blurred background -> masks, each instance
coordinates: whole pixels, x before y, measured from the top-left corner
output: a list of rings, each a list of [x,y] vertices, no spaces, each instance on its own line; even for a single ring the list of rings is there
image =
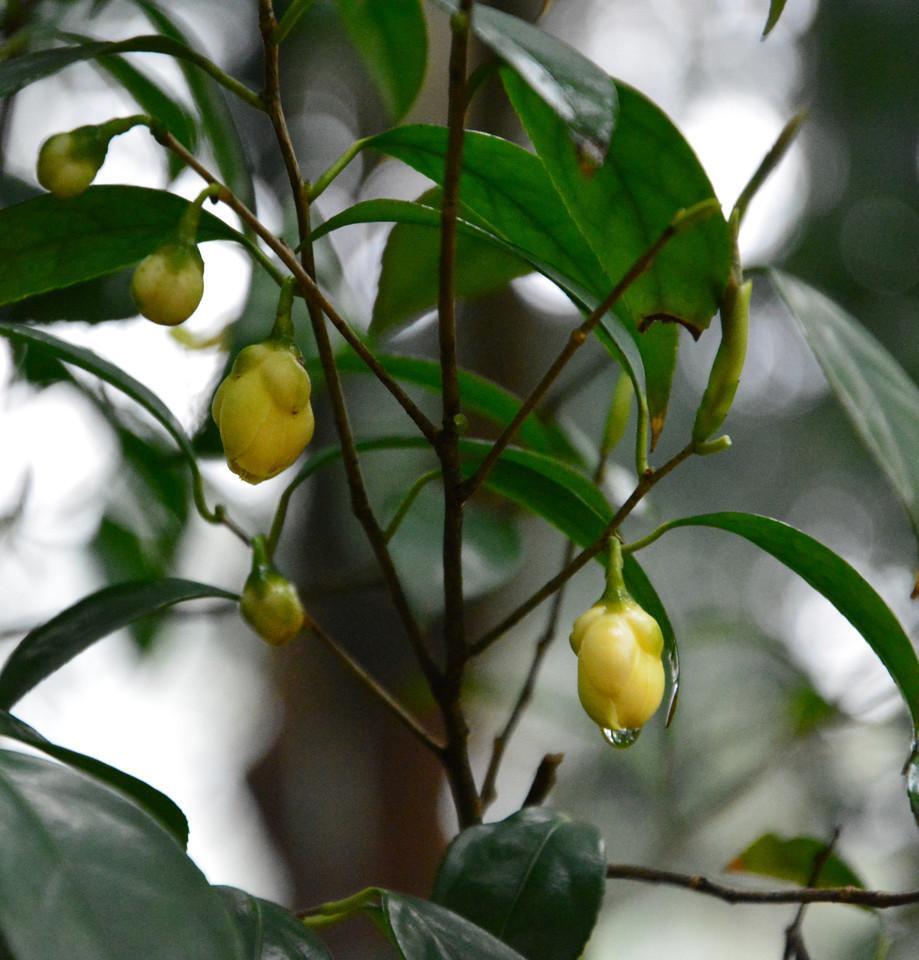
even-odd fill
[[[611,860],[715,874],[764,831],[827,837],[841,824],[839,850],[872,888],[903,889],[918,885],[919,845],[899,774],[910,734],[906,711],[887,674],[854,629],[806,584],[743,541],[702,530],[680,530],[655,543],[641,557],[677,628],[684,670],[680,707],[669,731],[656,717],[631,751],[610,750],[578,707],[567,632],[601,589],[599,569],[586,569],[572,582],[531,710],[511,745],[490,819],[519,808],[543,753],[565,752],[551,804],[601,827]],[[185,608],[98,644],[24,699],[18,713],[48,737],[130,771],[173,796],[191,820],[190,852],[210,879],[302,908],[376,883],[426,895],[444,844],[456,827],[448,793],[432,760],[320,649],[304,642],[277,652],[261,645],[230,608]],[[844,305],[917,377],[919,292],[919,7],[914,0],[791,0],[775,33],[761,43],[767,0],[555,0],[541,24],[656,101],[684,131],[728,208],[790,114],[808,108],[805,132],[751,209],[742,239],[745,264],[782,264]],[[249,558],[227,531],[205,526],[189,508],[187,480],[163,439],[132,405],[86,377],[0,346],[0,655],[28,630],[105,583],[170,573],[238,590]],[[761,283],[755,294],[750,358],[728,426],[735,443],[731,454],[692,462],[653,492],[624,533],[633,540],[669,517],[723,509],[769,514],[804,529],[852,562],[916,637],[919,605],[909,601],[916,547],[900,504],[854,435],[790,320]],[[206,294],[183,339],[131,315],[124,277],[115,277],[105,298],[44,297],[11,312],[114,360],[160,395],[197,439],[210,490],[253,529],[264,528],[285,477],[250,489],[230,474],[220,458],[207,411],[230,344],[250,343],[270,330],[276,294],[237,247],[206,244]],[[434,718],[348,502],[344,474],[336,464],[297,493],[278,559],[318,620],[418,712]],[[686,893],[612,881],[587,957],[777,958],[793,909],[728,906]],[[329,1],[318,0],[284,47],[285,100],[302,168],[314,177],[357,138],[387,127],[387,113]],[[460,340],[463,364],[524,394],[541,373],[578,317],[548,281],[532,275],[461,306]],[[485,630],[557,571],[565,544],[546,524],[484,498],[470,514],[466,572],[471,634]],[[136,111],[125,92],[94,66],[78,65],[23,90],[4,111],[1,186],[4,205],[35,193],[34,162],[40,142],[54,132]],[[919,912],[824,907],[809,911],[805,932],[815,958],[915,958]],[[483,658],[469,681],[474,764],[480,776],[543,626],[542,607]],[[161,6],[222,66],[258,89],[261,69],[254,0],[171,0]],[[339,231],[319,250],[322,283],[355,327],[369,325],[388,227],[372,224]],[[436,484],[420,498],[393,545],[416,606],[436,636],[440,517]],[[596,445],[617,371],[592,343],[559,383],[551,405],[573,434]],[[361,155],[320,199],[317,212],[325,219],[360,199],[417,197],[430,184],[393,161]],[[265,120],[231,103],[254,172],[261,219],[290,237],[285,180]],[[97,182],[165,187],[191,198],[201,185],[186,172],[171,180],[163,153],[141,129],[116,140]],[[711,333],[695,345],[686,338],[659,461],[683,444],[717,344]],[[135,4],[112,0],[96,13],[90,3],[45,3],[70,31],[115,39],[151,31]],[[364,458],[372,499],[385,518],[428,461],[400,452]],[[444,122],[447,35],[445,17],[431,8],[428,81],[408,121]],[[350,376],[344,383],[360,437],[404,428],[402,414],[367,377]],[[522,136],[496,83],[477,99],[470,125],[516,139]],[[389,955],[367,923],[329,931],[332,946],[355,960]],[[437,334],[425,316],[386,345],[393,352],[431,356]],[[167,57],[129,54],[129,60],[188,102],[182,74]],[[632,488],[626,443],[609,471],[606,494],[616,503]],[[328,407],[319,393],[317,445],[333,439]],[[541,3],[521,0],[500,6],[532,20]],[[435,397],[417,399],[438,417]]]

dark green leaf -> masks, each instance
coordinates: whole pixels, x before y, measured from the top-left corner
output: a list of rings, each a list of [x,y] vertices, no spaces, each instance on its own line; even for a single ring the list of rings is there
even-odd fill
[[[710,181],[684,138],[661,110],[631,87],[618,83],[620,111],[608,154],[601,168],[588,166],[565,135],[564,125],[512,70],[501,71],[509,96],[568,211],[602,265],[608,281],[618,281],[670,223],[675,213],[714,196]],[[685,326],[696,336],[706,329],[719,304],[730,267],[730,243],[727,225],[720,214],[677,237],[661,251],[651,268],[631,286],[615,311],[632,331],[647,330],[636,337],[646,370],[653,439],[660,434],[666,414],[678,346],[677,323]]]
[[[423,83],[427,58],[427,32],[420,0],[336,0],[347,31],[382,93],[385,104],[395,119],[401,119],[412,105]]]
[[[331,960],[331,955],[317,935],[287,910],[276,904],[231,887],[217,886],[215,890],[219,893],[235,922],[244,944],[243,957],[247,960]]]
[[[93,643],[139,618],[180,602],[202,598],[238,599],[236,595],[215,587],[181,579],[164,579],[159,581],[119,584],[105,588],[85,598],[41,626],[33,630],[18,644],[0,671],[0,706],[8,710],[27,692]]]
[[[0,261],[5,265],[0,281],[0,303],[7,303],[109,274],[135,263],[172,238],[189,201],[165,191],[126,186],[95,186],[78,196],[64,200],[46,194],[0,210]],[[203,210],[198,235],[199,241],[228,240],[244,242],[241,235],[216,217]]]
[[[382,897],[382,908],[389,933],[403,960],[521,960],[520,955],[485,931],[454,913],[436,904],[406,895],[385,891]]]
[[[596,921],[606,882],[606,861],[603,840],[593,825],[575,822],[549,809],[528,807],[499,823],[476,826],[463,831],[452,843],[440,867],[435,884],[433,899],[498,937],[529,960],[576,960],[581,955]]]
[[[175,960],[178,950],[184,960],[243,960],[241,941],[220,898],[163,827],[119,793],[70,768],[35,757],[0,750],[0,820],[3,824],[3,856],[0,860],[0,928],[13,956],[23,960]]]
[[[835,853],[831,854],[822,868],[815,882],[811,881],[816,858],[826,850],[826,842],[808,837],[783,838],[771,833],[762,836],[731,861],[727,869],[733,872],[745,872],[788,881],[803,886],[829,887],[848,886],[864,888],[862,881],[844,860]]]
[[[138,311],[130,292],[132,269],[127,269],[72,285],[62,289],[49,291],[22,299],[8,307],[3,314],[9,319],[39,323],[50,323],[70,320],[91,323],[105,322],[136,316]]]
[[[32,327],[0,323],[0,337],[6,337],[14,343],[35,344],[41,352],[72,364],[93,374],[114,387],[141,405],[173,438],[193,469],[197,470],[195,455],[190,442],[181,425],[164,403],[146,387],[116,366],[87,349],[73,345]]]
[[[2,709],[0,713],[0,736],[10,738],[39,750],[70,766],[80,770],[125,794],[170,832],[184,848],[187,843],[189,830],[186,818],[177,805],[166,796],[145,782],[93,758],[50,742],[30,726]]]
[[[301,18],[313,4],[316,0],[291,0],[279,23],[275,33],[275,39],[278,44],[282,43],[290,34]]]
[[[860,438],[878,463],[904,504],[915,532],[919,538],[919,389],[890,353],[860,324],[839,306],[797,278],[772,269],[770,275],[780,295],[822,368],[833,391]]]
[[[614,83],[599,67],[570,46],[535,26],[492,7],[477,3],[473,16],[473,31],[479,39],[512,67],[520,76],[553,110],[597,163],[602,161],[612,136],[618,102]],[[435,0],[441,7],[451,12],[458,10],[457,0]]]
[[[725,512],[683,518],[667,523],[667,528],[702,526],[726,530],[745,538],[773,556],[799,575],[826,598],[858,630],[880,659],[899,688],[911,714],[914,733],[914,751],[911,769],[907,769],[907,782],[912,808],[919,822],[919,769],[916,762],[915,744],[919,739],[919,660],[911,642],[896,618],[876,591],[843,559],[811,537],[782,522],[766,517],[741,513]]]
[[[190,62],[180,59],[178,62],[198,111],[220,173],[225,183],[251,209],[255,210],[255,194],[252,176],[252,166],[223,92],[213,79],[202,72]],[[188,37],[175,21],[153,0],[134,0],[157,30],[168,39],[190,48]]]
[[[784,10],[787,0],[770,0],[769,12],[766,24],[764,29],[763,36],[767,36],[777,24]]]

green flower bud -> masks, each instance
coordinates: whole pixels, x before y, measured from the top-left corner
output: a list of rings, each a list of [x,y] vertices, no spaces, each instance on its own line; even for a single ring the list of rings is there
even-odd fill
[[[227,461],[231,470],[247,482],[255,484],[278,474],[295,462],[311,439],[314,431],[314,418],[310,403],[311,384],[299,351],[291,340],[272,339],[243,349],[237,358],[230,373],[217,390],[212,405],[212,415],[219,429]]]
[[[66,199],[83,193],[92,182],[104,162],[110,138],[102,134],[98,126],[84,126],[69,132],[56,134],[47,139],[40,149],[37,165],[37,179],[44,188],[57,197]]]
[[[617,731],[637,731],[653,716],[662,701],[665,681],[662,660],[664,642],[660,625],[628,594],[623,581],[621,547],[614,539],[607,589],[602,598],[575,621],[570,637],[570,644],[578,659],[578,695],[585,712],[609,737]]]
[[[298,634],[304,623],[305,614],[296,588],[268,562],[262,538],[255,539],[252,570],[245,584],[240,603],[240,612],[244,619],[261,638],[272,645],[280,646],[290,641]]]
[[[173,242],[163,246],[142,260],[135,270],[132,278],[131,292],[140,312],[154,323],[170,326],[181,324],[194,312],[201,300],[204,288],[204,264],[195,243]]]

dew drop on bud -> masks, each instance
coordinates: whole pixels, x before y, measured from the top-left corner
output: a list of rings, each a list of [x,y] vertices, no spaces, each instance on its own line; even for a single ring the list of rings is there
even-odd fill
[[[637,740],[641,732],[641,728],[633,728],[615,729],[603,728],[601,731],[604,738],[609,744],[618,749],[624,749],[633,745]]]

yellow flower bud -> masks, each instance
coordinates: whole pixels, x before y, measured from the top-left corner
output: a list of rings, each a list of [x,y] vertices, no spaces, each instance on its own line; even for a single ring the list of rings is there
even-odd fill
[[[193,243],[175,242],[164,245],[141,261],[136,268],[132,277],[131,292],[140,312],[154,323],[170,326],[181,324],[194,312],[201,300],[204,288],[204,263],[197,248]]]
[[[261,638],[272,645],[280,646],[290,641],[298,634],[304,623],[305,614],[296,588],[263,558],[257,549],[252,571],[246,581],[240,602],[240,611],[244,619]]]
[[[37,165],[37,179],[42,186],[58,198],[69,198],[83,193],[92,182],[104,162],[108,145],[108,138],[101,137],[96,126],[85,126],[69,132],[56,134],[47,139],[40,149]]]
[[[238,356],[229,375],[218,388],[212,404],[212,415],[218,427],[229,467],[245,481],[255,484],[278,474],[296,461],[313,436],[314,418],[310,403],[311,384],[298,350],[292,341],[272,340],[245,348]]]
[[[622,556],[619,541],[613,538],[606,591],[602,598],[574,622],[569,642],[578,659],[578,695],[585,712],[600,728],[611,743],[624,746],[634,741],[637,732],[655,713],[663,698],[665,680],[662,659],[664,640],[659,624],[627,593],[622,576]]]

